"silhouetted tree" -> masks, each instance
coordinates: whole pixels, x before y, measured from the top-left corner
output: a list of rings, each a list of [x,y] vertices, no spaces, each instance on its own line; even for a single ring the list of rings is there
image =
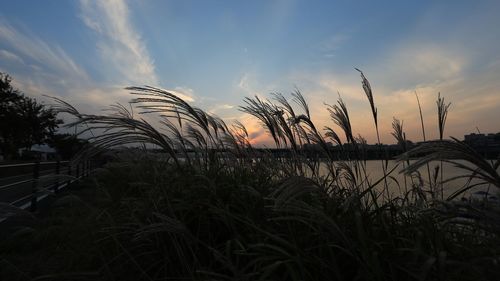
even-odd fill
[[[0,73],[0,149],[5,158],[10,159],[18,156],[18,149],[23,148],[30,149],[32,145],[46,143],[53,135],[58,126],[62,121],[57,119],[57,115],[51,108],[46,108],[43,104],[39,104],[34,98],[27,97],[21,92],[12,86],[10,76],[4,73]]]
[[[77,136],[69,134],[55,134],[48,142],[49,145],[54,148],[63,160],[69,160],[86,145],[88,141],[77,138]]]

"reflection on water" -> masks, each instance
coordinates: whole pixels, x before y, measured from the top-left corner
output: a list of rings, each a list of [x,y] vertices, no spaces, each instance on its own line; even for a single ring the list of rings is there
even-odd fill
[[[451,181],[446,180],[465,175],[470,175],[470,172],[456,167],[451,163],[435,161],[429,164],[431,184],[436,187],[435,178],[440,191],[441,189],[441,172],[442,170],[443,189],[442,187],[444,200],[457,191],[466,187],[474,185],[481,181],[474,179],[469,181],[468,177],[456,179]],[[391,197],[399,196],[405,192],[405,177],[407,189],[411,189],[412,179],[409,175],[405,175],[401,172],[403,168],[402,163],[391,160],[387,162],[387,167],[386,171],[388,172],[394,169],[387,178],[387,183]],[[477,196],[485,196],[499,198],[499,191],[497,187],[487,184],[483,184],[478,186],[473,187],[462,195],[456,198],[468,197],[472,195]],[[383,177],[382,163],[386,163],[379,160],[370,160],[366,162],[366,172],[369,182],[374,183]],[[424,189],[429,190],[429,173],[425,165],[418,170],[424,183]],[[320,173],[326,175],[328,172],[327,166],[324,162],[320,168]],[[462,160],[453,160],[456,162],[470,167],[474,167],[469,163]],[[385,184],[382,180],[376,187],[377,190],[383,190]],[[416,178],[413,178],[413,182],[417,182]],[[437,176],[435,176],[437,168]]]

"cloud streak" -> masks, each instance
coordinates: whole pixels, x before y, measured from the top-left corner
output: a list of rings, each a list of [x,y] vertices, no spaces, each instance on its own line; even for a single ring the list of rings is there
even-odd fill
[[[41,66],[53,72],[64,74],[64,76],[73,79],[88,80],[89,77],[85,70],[76,64],[74,60],[58,45],[50,45],[33,34],[28,34],[19,32],[8,24],[0,23],[0,40],[14,51],[11,52],[6,50],[2,50],[2,58],[5,58],[17,61],[17,63],[25,64],[25,62],[30,61],[33,65]]]
[[[127,102],[129,98],[121,86],[99,84],[91,79],[83,67],[71,58],[59,45],[45,41],[28,31],[21,31],[4,22],[0,22],[0,71],[10,74],[13,79],[13,85],[29,96],[33,96],[40,101],[48,101],[43,95],[55,96],[64,99],[83,111],[91,113],[99,113],[102,106],[118,102]]]
[[[17,55],[6,50],[2,50],[4,49],[0,50],[0,58],[3,60],[13,61],[13,62],[21,64],[25,64],[23,60],[18,56]]]
[[[150,84],[154,85],[158,84],[158,80],[155,70],[154,63],[149,54],[142,38],[131,22],[129,8],[124,0],[97,1],[81,0],[80,2],[81,12],[80,16],[84,24],[89,28],[95,32],[98,37],[97,46],[102,60],[110,64],[115,72],[119,72],[119,76],[124,83],[143,84]]]
[[[22,91],[44,101],[43,95],[57,96],[90,113],[99,113],[99,108],[116,102],[127,103],[131,98],[123,88],[127,86],[149,84],[157,87],[158,81],[153,62],[139,34],[135,29],[130,20],[129,9],[126,2],[117,0],[107,1],[89,1],[81,0],[80,5],[80,18],[85,26],[94,32],[96,36],[96,44],[101,60],[94,60],[94,66],[103,71],[104,81],[99,82],[92,79],[82,67],[66,53],[64,49],[58,45],[43,40],[29,31],[14,28],[6,22],[0,21],[0,71],[6,72],[12,75],[14,85]],[[172,92],[189,102],[194,102],[194,91],[188,87],[175,87]]]

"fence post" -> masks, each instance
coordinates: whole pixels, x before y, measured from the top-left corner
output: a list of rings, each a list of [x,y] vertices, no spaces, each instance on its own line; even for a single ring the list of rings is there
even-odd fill
[[[32,195],[30,209],[32,212],[36,211],[37,205],[38,186],[39,176],[40,163],[39,160],[37,160],[34,165],[33,172],[32,191]]]
[[[76,178],[79,179],[80,173],[80,163],[78,163],[76,169]]]
[[[71,162],[68,162],[68,176],[71,176],[72,172],[71,174]],[[71,177],[70,177],[67,182],[67,187],[71,182]]]
[[[56,176],[56,181],[54,187],[54,192],[56,192],[56,194],[59,190],[59,183],[60,167],[60,160],[57,160],[56,167],[56,172],[55,170]]]
[[[54,192],[58,192],[59,190],[59,174],[61,174],[61,161],[59,160],[57,160],[56,167],[56,182],[54,184]]]

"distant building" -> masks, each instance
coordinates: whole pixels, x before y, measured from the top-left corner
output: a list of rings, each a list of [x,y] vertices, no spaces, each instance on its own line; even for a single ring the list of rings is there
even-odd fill
[[[485,157],[492,159],[497,158],[500,152],[500,133],[493,133],[485,134],[477,133],[479,134],[472,133],[464,136],[464,142],[475,149],[478,152]]]
[[[320,150],[322,149],[321,145],[316,143],[308,144],[307,143],[302,145],[302,148],[306,150]],[[331,149],[331,148],[335,147],[334,146],[332,142],[327,142],[325,143],[327,147],[327,148]]]
[[[486,134],[480,134],[470,133],[472,134],[465,135],[464,138],[464,142],[472,146],[478,146],[485,147],[483,146],[489,147],[493,147],[500,146],[500,133],[492,134],[494,133]]]
[[[57,158],[57,153],[55,149],[50,147],[46,144],[42,144],[40,145],[34,145],[28,150],[24,149],[20,149],[19,153],[20,151],[21,158],[26,159],[37,159],[43,161],[52,160]]]

